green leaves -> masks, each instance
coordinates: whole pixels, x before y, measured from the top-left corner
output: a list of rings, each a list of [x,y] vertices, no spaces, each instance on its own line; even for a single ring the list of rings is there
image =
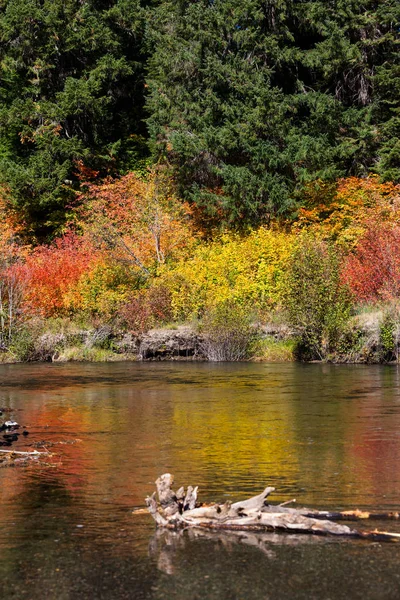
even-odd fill
[[[305,236],[300,238],[292,258],[286,277],[286,293],[284,302],[287,312],[289,322],[299,333],[301,340],[300,350],[303,359],[328,359],[330,353],[336,350],[350,315],[351,299],[347,287],[341,282],[340,257],[337,249],[320,241]]]
[[[101,176],[142,169],[148,156],[145,140],[149,141],[154,160],[164,162],[176,171],[182,195],[201,208],[207,221],[239,228],[266,223],[275,215],[292,213],[302,196],[304,184],[319,178],[329,182],[340,176],[379,173],[384,180],[400,180],[400,92],[399,85],[400,5],[398,0],[196,0],[3,0],[0,16],[0,182],[8,185],[15,203],[28,209],[34,229],[39,219],[49,222],[48,233],[63,225],[60,216],[78,188],[74,162],[81,159]]]
[[[13,0],[5,0],[5,9],[0,15],[0,75],[2,82],[0,93],[0,170],[2,182],[10,188],[13,200],[19,207],[25,207],[32,226],[42,237],[61,225],[66,205],[74,198],[74,190],[77,186],[74,162],[80,158],[104,174],[119,169],[120,156],[116,150],[121,148],[121,167],[126,168],[126,162],[134,153],[128,154],[125,149],[131,136],[145,133],[143,123],[143,71],[145,57],[142,44],[144,29],[143,9],[138,1],[115,0],[105,5],[95,0],[81,2],[77,0],[29,0],[23,3]],[[46,222],[46,227],[39,226],[39,221]]]
[[[174,164],[179,173],[183,194],[221,221],[236,225],[268,221],[271,214],[284,212],[295,203],[304,183],[319,178],[329,180],[348,174],[363,175],[376,168],[388,179],[389,173],[397,178],[398,148],[393,136],[399,126],[377,96],[376,75],[393,56],[398,46],[400,15],[399,5],[393,0],[386,0],[382,3],[340,0],[297,2],[286,0],[265,3],[259,0],[199,2],[170,1],[160,3],[154,14],[150,36],[154,49],[149,65],[148,125],[155,155]]]

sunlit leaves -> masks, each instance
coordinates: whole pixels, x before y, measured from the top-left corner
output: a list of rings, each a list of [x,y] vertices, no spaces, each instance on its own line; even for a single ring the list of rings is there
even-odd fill
[[[261,228],[246,236],[225,235],[211,243],[200,245],[189,260],[181,260],[177,265],[162,274],[162,280],[171,291],[173,312],[176,318],[200,317],[206,308],[223,304],[228,301],[248,306],[255,310],[268,311],[280,303],[282,296],[282,276],[290,255],[294,237],[290,235]]]
[[[26,289],[24,303],[25,311],[30,314],[39,314],[45,316],[51,316],[68,313],[70,308],[68,298],[73,288],[76,295],[77,293],[76,286],[83,273],[88,270],[89,266],[94,259],[93,250],[84,241],[77,238],[74,234],[70,233],[62,238],[57,239],[52,246],[41,246],[35,249],[27,258],[24,265],[19,268],[20,279],[25,282]]]
[[[297,221],[293,224],[296,231],[306,229],[318,237],[335,242],[345,250],[354,247],[367,228],[367,224],[373,220],[377,222],[400,222],[400,186],[390,182],[382,183],[376,175],[364,179],[353,177],[342,179],[335,183],[327,184],[321,181],[308,185],[303,196],[304,206],[299,209]]]
[[[174,193],[172,182],[162,175],[153,170],[145,179],[131,173],[118,179],[109,179],[100,184],[93,183],[87,184],[87,191],[82,199],[83,205],[78,211],[78,218],[80,226],[98,245],[112,254],[115,259],[127,264],[138,270],[145,279],[149,278],[151,270],[180,255],[193,239],[189,218],[189,208],[181,203]]]
[[[347,259],[344,270],[344,278],[348,283],[357,301],[369,302],[392,301],[399,297],[400,291],[400,225],[387,222],[382,223],[370,222],[369,227],[360,240],[354,254],[350,254]]]

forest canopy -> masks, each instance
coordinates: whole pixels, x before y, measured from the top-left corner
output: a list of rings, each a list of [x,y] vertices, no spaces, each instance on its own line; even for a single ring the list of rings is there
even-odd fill
[[[131,171],[141,174],[151,162],[163,165],[173,177],[180,197],[192,205],[205,223],[240,228],[267,224],[279,214],[289,219],[304,202],[304,191],[313,182],[333,182],[340,177],[378,175],[382,181],[400,182],[400,5],[397,0],[62,0],[0,0],[0,178],[9,202],[24,215],[32,239],[43,240],[61,231],[85,179],[79,166],[99,177],[119,177]]]

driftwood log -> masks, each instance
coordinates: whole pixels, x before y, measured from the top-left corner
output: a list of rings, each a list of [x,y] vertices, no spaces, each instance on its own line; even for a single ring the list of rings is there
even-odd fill
[[[29,462],[37,462],[43,465],[48,465],[48,463],[40,462],[43,461],[43,457],[47,457],[52,456],[49,452],[45,451],[40,452],[36,451],[24,451],[8,450],[0,449],[0,467],[7,467],[25,464]]]
[[[156,492],[146,499],[147,506],[158,527],[170,529],[199,528],[211,530],[220,530],[258,532],[284,531],[290,533],[342,536],[382,541],[400,541],[400,533],[393,533],[382,531],[360,531],[343,524],[335,523],[336,520],[355,520],[373,518],[399,519],[399,513],[369,513],[356,510],[340,512],[318,511],[305,508],[293,508],[284,503],[280,505],[270,505],[267,501],[268,496],[276,489],[268,486],[262,493],[247,500],[233,503],[228,501],[222,504],[201,505],[197,504],[198,487],[188,487],[186,493],[182,486],[176,493],[171,489],[174,482],[173,475],[167,473],[156,479],[158,502],[156,498]]]

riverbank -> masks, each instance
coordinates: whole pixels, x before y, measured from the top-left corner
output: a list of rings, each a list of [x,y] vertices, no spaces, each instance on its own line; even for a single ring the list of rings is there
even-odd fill
[[[122,229],[111,236],[115,248],[100,243],[97,234],[82,227],[69,232],[47,245],[24,247],[17,245],[15,231],[4,246],[11,249],[0,271],[0,349],[2,362],[51,361],[159,360],[260,361],[391,362],[398,357],[400,322],[399,292],[400,288],[400,208],[396,200],[399,188],[387,188],[375,180],[352,180],[339,183],[333,192],[335,201],[321,215],[302,211],[295,222],[285,225],[277,222],[240,233],[214,231],[207,236],[192,223],[192,238],[185,227],[171,222],[171,242],[176,253],[153,256],[148,243],[128,235],[123,227],[130,217],[118,222]],[[123,198],[137,198],[129,186],[123,189]],[[185,242],[182,246],[176,239],[177,227]],[[372,329],[368,323],[371,313],[375,313]],[[148,181],[142,194],[152,192]],[[358,211],[354,209],[355,198],[360,199]],[[153,333],[171,329],[169,334]],[[108,224],[117,227],[112,218]]]
[[[315,362],[315,358],[310,359],[301,334],[284,323],[253,324],[246,330],[233,331],[225,329],[211,332],[198,324],[175,324],[141,333],[134,333],[105,324],[89,327],[82,327],[67,320],[48,322],[35,320],[16,338],[12,346],[0,352],[0,363],[39,362],[105,362],[128,361],[209,361],[213,362],[243,360],[255,362]],[[397,362],[400,352],[398,330],[386,322],[382,311],[362,313],[352,317],[337,346],[337,351],[328,354],[322,362],[365,364]],[[242,345],[241,354],[237,348]]]
[[[126,360],[130,361],[153,360],[207,360],[201,348],[202,337],[191,327],[183,325],[170,328],[155,329],[142,334],[138,334],[114,329],[107,325],[102,325],[96,328],[86,329],[75,329],[71,326],[58,332],[50,331],[39,334],[33,332],[30,340],[21,340],[19,344],[14,345],[11,350],[0,353],[0,362],[4,363],[27,362],[108,362]]]

